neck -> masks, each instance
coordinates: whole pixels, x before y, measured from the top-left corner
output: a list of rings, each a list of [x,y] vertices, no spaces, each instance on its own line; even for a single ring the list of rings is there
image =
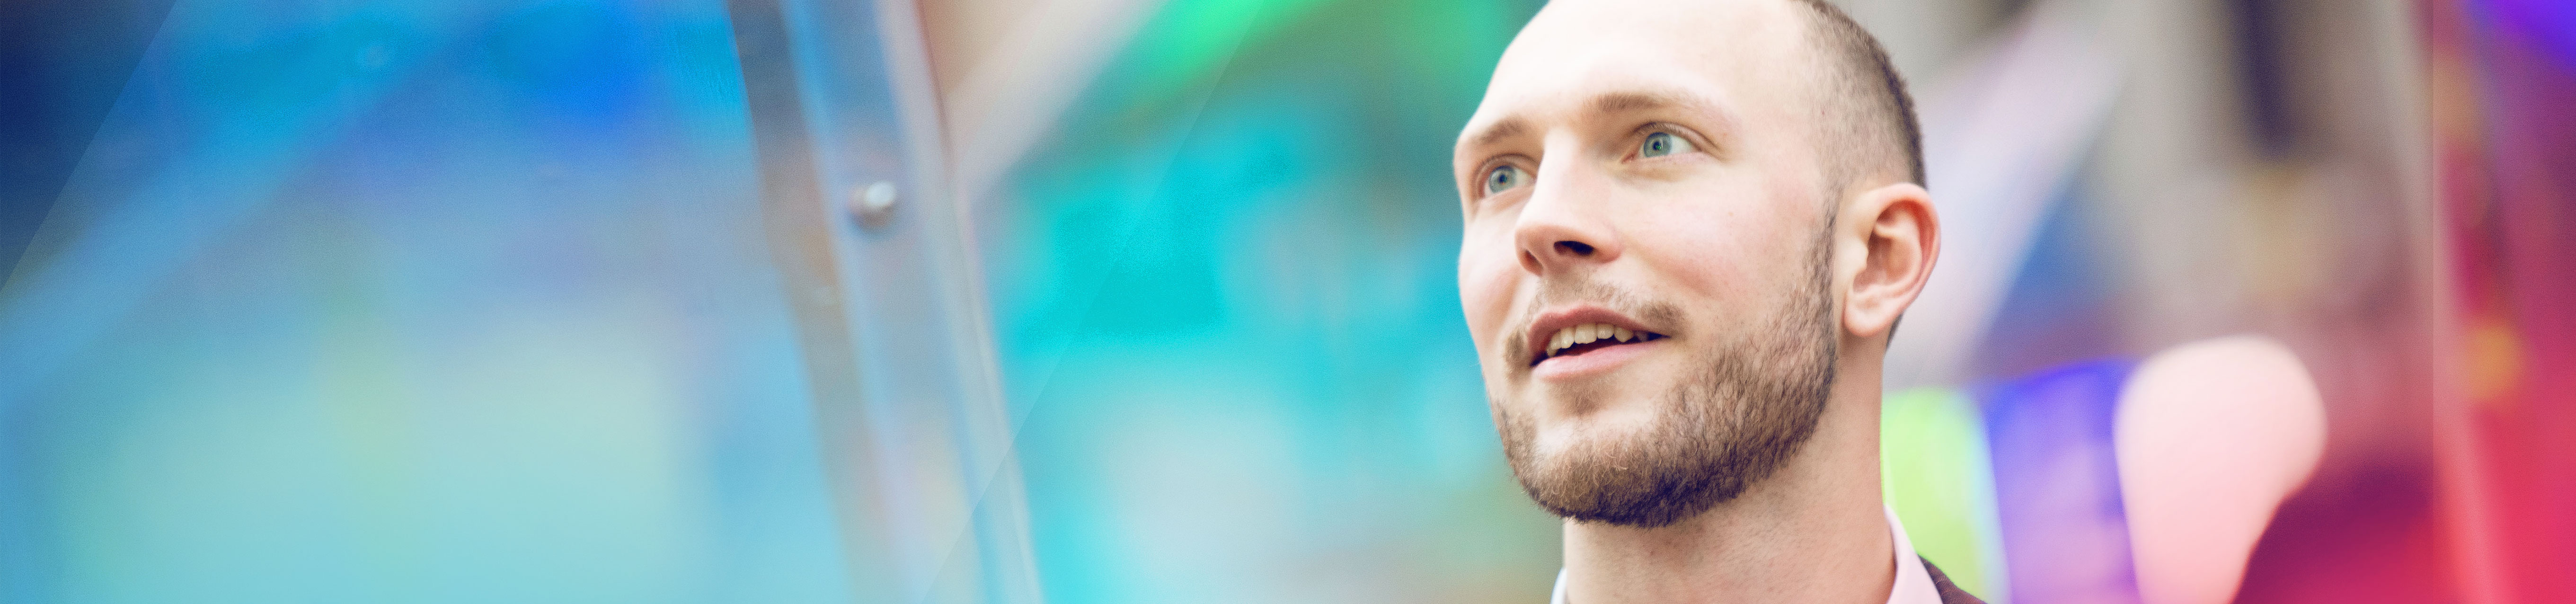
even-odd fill
[[[1800,602],[1874,604],[1887,601],[1894,581],[1894,546],[1884,511],[1879,470],[1879,377],[1877,367],[1844,362],[1815,433],[1785,465],[1735,498],[1673,525],[1649,529],[1570,521],[1563,526],[1567,601],[1580,604],[1711,602]]]

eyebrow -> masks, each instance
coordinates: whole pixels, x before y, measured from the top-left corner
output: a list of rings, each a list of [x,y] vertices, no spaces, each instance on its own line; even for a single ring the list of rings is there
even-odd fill
[[[1527,120],[1517,116],[1503,118],[1471,138],[1471,147],[1482,147],[1491,145],[1501,140],[1522,134],[1530,128]]]
[[[1740,128],[1740,117],[1717,102],[1699,94],[1675,90],[1646,90],[1642,91],[1616,91],[1601,94],[1590,100],[1589,109],[1594,114],[1608,115],[1677,109],[1690,113],[1705,121],[1705,135],[1720,141],[1733,138]]]
[[[1704,105],[1704,103],[1685,101],[1677,95],[1658,92],[1612,92],[1597,96],[1589,103],[1592,113],[1611,114],[1625,113],[1659,109],[1684,105]]]
[[[1646,91],[1613,91],[1594,96],[1586,105],[1589,114],[1612,115],[1678,108],[1686,109],[1709,120],[1718,131],[1707,134],[1717,137],[1724,137],[1733,132],[1737,125],[1735,116],[1715,103],[1697,95],[1672,91],[1650,90]],[[1469,139],[1471,147],[1484,147],[1527,132],[1531,127],[1529,122],[1521,116],[1510,116],[1497,121]]]

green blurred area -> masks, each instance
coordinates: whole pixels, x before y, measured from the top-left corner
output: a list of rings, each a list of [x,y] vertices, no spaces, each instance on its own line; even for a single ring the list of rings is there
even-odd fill
[[[1896,512],[1917,554],[1940,568],[1959,587],[1993,602],[2008,601],[2001,540],[1996,509],[1992,458],[1986,440],[1986,427],[1977,403],[1961,390],[1949,388],[1919,388],[1893,393],[1883,400],[1881,435],[1881,474],[1887,505]]]

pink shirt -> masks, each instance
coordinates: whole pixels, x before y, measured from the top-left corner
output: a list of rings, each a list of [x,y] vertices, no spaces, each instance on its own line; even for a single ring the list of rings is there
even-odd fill
[[[1916,554],[1902,525],[1891,508],[1885,508],[1894,546],[1895,576],[1887,604],[1941,604],[1941,597],[1922,561]],[[1552,594],[1551,604],[1566,604],[1565,572],[1561,569]]]

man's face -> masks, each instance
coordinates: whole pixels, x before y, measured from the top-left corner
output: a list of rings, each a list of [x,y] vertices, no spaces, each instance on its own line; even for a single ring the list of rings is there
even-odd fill
[[[1499,429],[1516,475],[1538,503],[1570,518],[1643,526],[1665,526],[1733,497],[1783,463],[1812,432],[1830,384],[1838,334],[1830,267],[1830,205],[1814,147],[1816,110],[1805,9],[1782,2],[1664,3],[1646,0],[1554,3],[1523,31],[1500,62],[1481,106],[1461,137],[1454,160],[1466,222],[1459,267],[1461,296]]]

